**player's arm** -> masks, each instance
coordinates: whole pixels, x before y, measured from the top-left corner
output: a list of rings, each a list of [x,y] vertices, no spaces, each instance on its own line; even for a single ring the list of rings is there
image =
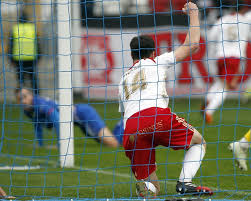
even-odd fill
[[[35,135],[38,142],[39,146],[43,146],[43,127],[41,123],[37,122],[37,121],[35,118],[34,127]]]
[[[33,114],[33,111],[30,111],[24,110],[24,114],[29,118],[30,118],[32,122],[34,127],[34,131],[36,139],[38,142],[39,146],[43,146],[43,126],[39,121],[37,112],[39,111],[35,110]]]
[[[196,5],[196,4],[190,2],[185,4],[183,9],[182,9],[184,13],[187,13],[190,18],[190,27],[185,40],[182,46],[181,46],[174,51],[174,54],[177,62],[184,60],[187,56],[191,55],[197,51],[199,49],[200,33],[199,13],[198,8]]]
[[[49,112],[51,113],[48,113],[48,121],[53,123],[53,128],[54,126],[55,130],[57,137],[59,143],[59,129],[60,131],[59,126],[59,111],[56,109],[52,109],[54,110]]]

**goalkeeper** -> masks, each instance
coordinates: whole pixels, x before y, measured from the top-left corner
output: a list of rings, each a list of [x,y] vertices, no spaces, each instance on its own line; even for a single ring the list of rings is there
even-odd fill
[[[16,94],[18,102],[21,102],[24,107],[24,111],[25,115],[29,117],[32,121],[34,123],[35,135],[37,137],[38,145],[43,147],[43,127],[51,128],[55,128],[56,133],[59,140],[59,111],[57,103],[52,100],[48,98],[44,98],[37,95],[33,95],[32,92],[27,89],[16,90]],[[94,108],[86,104],[77,104],[73,106],[74,124],[80,127],[83,133],[92,138],[100,142],[102,142],[106,145],[112,147],[118,147],[122,142],[123,125],[122,121],[117,123],[112,133],[106,126],[104,122],[98,114]]]

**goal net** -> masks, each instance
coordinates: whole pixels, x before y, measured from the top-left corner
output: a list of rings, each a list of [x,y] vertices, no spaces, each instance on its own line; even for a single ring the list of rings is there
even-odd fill
[[[186,0],[20,0],[2,0],[0,4],[1,15],[0,24],[1,35],[0,78],[1,125],[0,156],[0,185],[7,194],[22,199],[42,199],[125,200],[144,200],[137,196],[135,186],[137,182],[131,170],[131,164],[124,151],[120,134],[123,130],[122,117],[118,110],[118,87],[122,74],[133,65],[130,48],[130,41],[134,36],[149,35],[156,43],[156,56],[176,49],[184,42],[189,26],[190,19],[181,12]],[[238,78],[233,89],[227,87],[227,79],[221,78],[225,75],[219,73],[219,60],[223,60],[223,70],[227,68],[227,61],[225,57],[219,58],[217,51],[218,43],[224,43],[211,38],[211,31],[215,26],[223,28],[224,24],[220,17],[229,15],[241,5],[247,9],[244,14],[240,14],[238,25],[243,24],[247,25],[246,32],[250,34],[251,26],[250,1],[236,1],[233,5],[230,1],[196,0],[200,13],[200,21],[201,37],[198,51],[168,70],[166,83],[170,109],[199,131],[207,143],[207,151],[201,166],[193,181],[196,185],[210,187],[215,193],[209,199],[220,200],[224,199],[237,200],[251,200],[250,154],[250,136],[245,151],[245,157],[236,155],[236,147],[229,151],[229,145],[234,142],[239,142],[250,129],[250,125],[251,51],[250,37],[243,40],[238,30],[235,41],[239,48],[244,43],[245,48],[240,57],[237,70],[232,76]],[[176,199],[185,197],[176,193],[176,185],[182,166],[186,150],[175,151],[168,147],[158,146],[156,152],[157,172],[160,190],[157,200]],[[218,106],[209,108],[212,119],[208,119],[206,105],[218,96]],[[240,170],[238,163],[240,158],[246,165],[247,171]],[[114,140],[120,145],[114,147]],[[106,136],[108,131],[112,136]],[[92,120],[91,114],[95,115]]]

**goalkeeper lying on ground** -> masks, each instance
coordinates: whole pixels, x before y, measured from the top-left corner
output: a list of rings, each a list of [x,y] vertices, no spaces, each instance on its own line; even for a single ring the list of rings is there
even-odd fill
[[[43,127],[51,128],[55,128],[56,133],[59,138],[59,111],[57,103],[50,99],[41,97],[37,95],[33,95],[32,92],[27,89],[22,89],[20,90],[16,90],[17,101],[21,103],[24,107],[24,111],[26,115],[31,119],[34,125],[35,135],[37,137],[38,145],[43,147]],[[106,145],[112,147],[118,147],[122,142],[123,135],[120,133],[123,133],[123,125],[122,121],[118,122],[113,131],[113,133],[107,128],[104,122],[98,114],[94,108],[87,104],[75,104],[73,110],[74,120],[74,124],[80,127],[83,133],[92,138],[100,142],[102,142]]]

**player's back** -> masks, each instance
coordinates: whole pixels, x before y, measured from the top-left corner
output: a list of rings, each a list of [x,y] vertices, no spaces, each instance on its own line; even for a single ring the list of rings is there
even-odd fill
[[[56,102],[48,98],[41,97],[37,95],[33,97],[33,105],[34,111],[40,118],[44,118],[47,119],[48,115],[50,115],[54,110],[58,110],[58,106]]]
[[[239,13],[233,13],[235,14],[230,14],[226,15],[219,19],[212,29],[212,30],[209,37],[213,37],[216,41],[216,54],[218,58],[231,57],[236,57],[240,58],[245,56],[246,47],[249,33],[248,31],[249,29],[247,18],[243,15]]]
[[[138,112],[147,108],[154,107],[159,107],[164,108],[168,107],[168,96],[166,90],[166,86],[167,70],[169,66],[173,65],[175,59],[174,58],[173,52],[169,53],[166,53],[154,59],[142,59],[138,62],[124,74],[121,80],[119,89],[120,99],[122,103],[120,103],[120,111],[124,113],[124,117],[125,121],[132,115]]]

